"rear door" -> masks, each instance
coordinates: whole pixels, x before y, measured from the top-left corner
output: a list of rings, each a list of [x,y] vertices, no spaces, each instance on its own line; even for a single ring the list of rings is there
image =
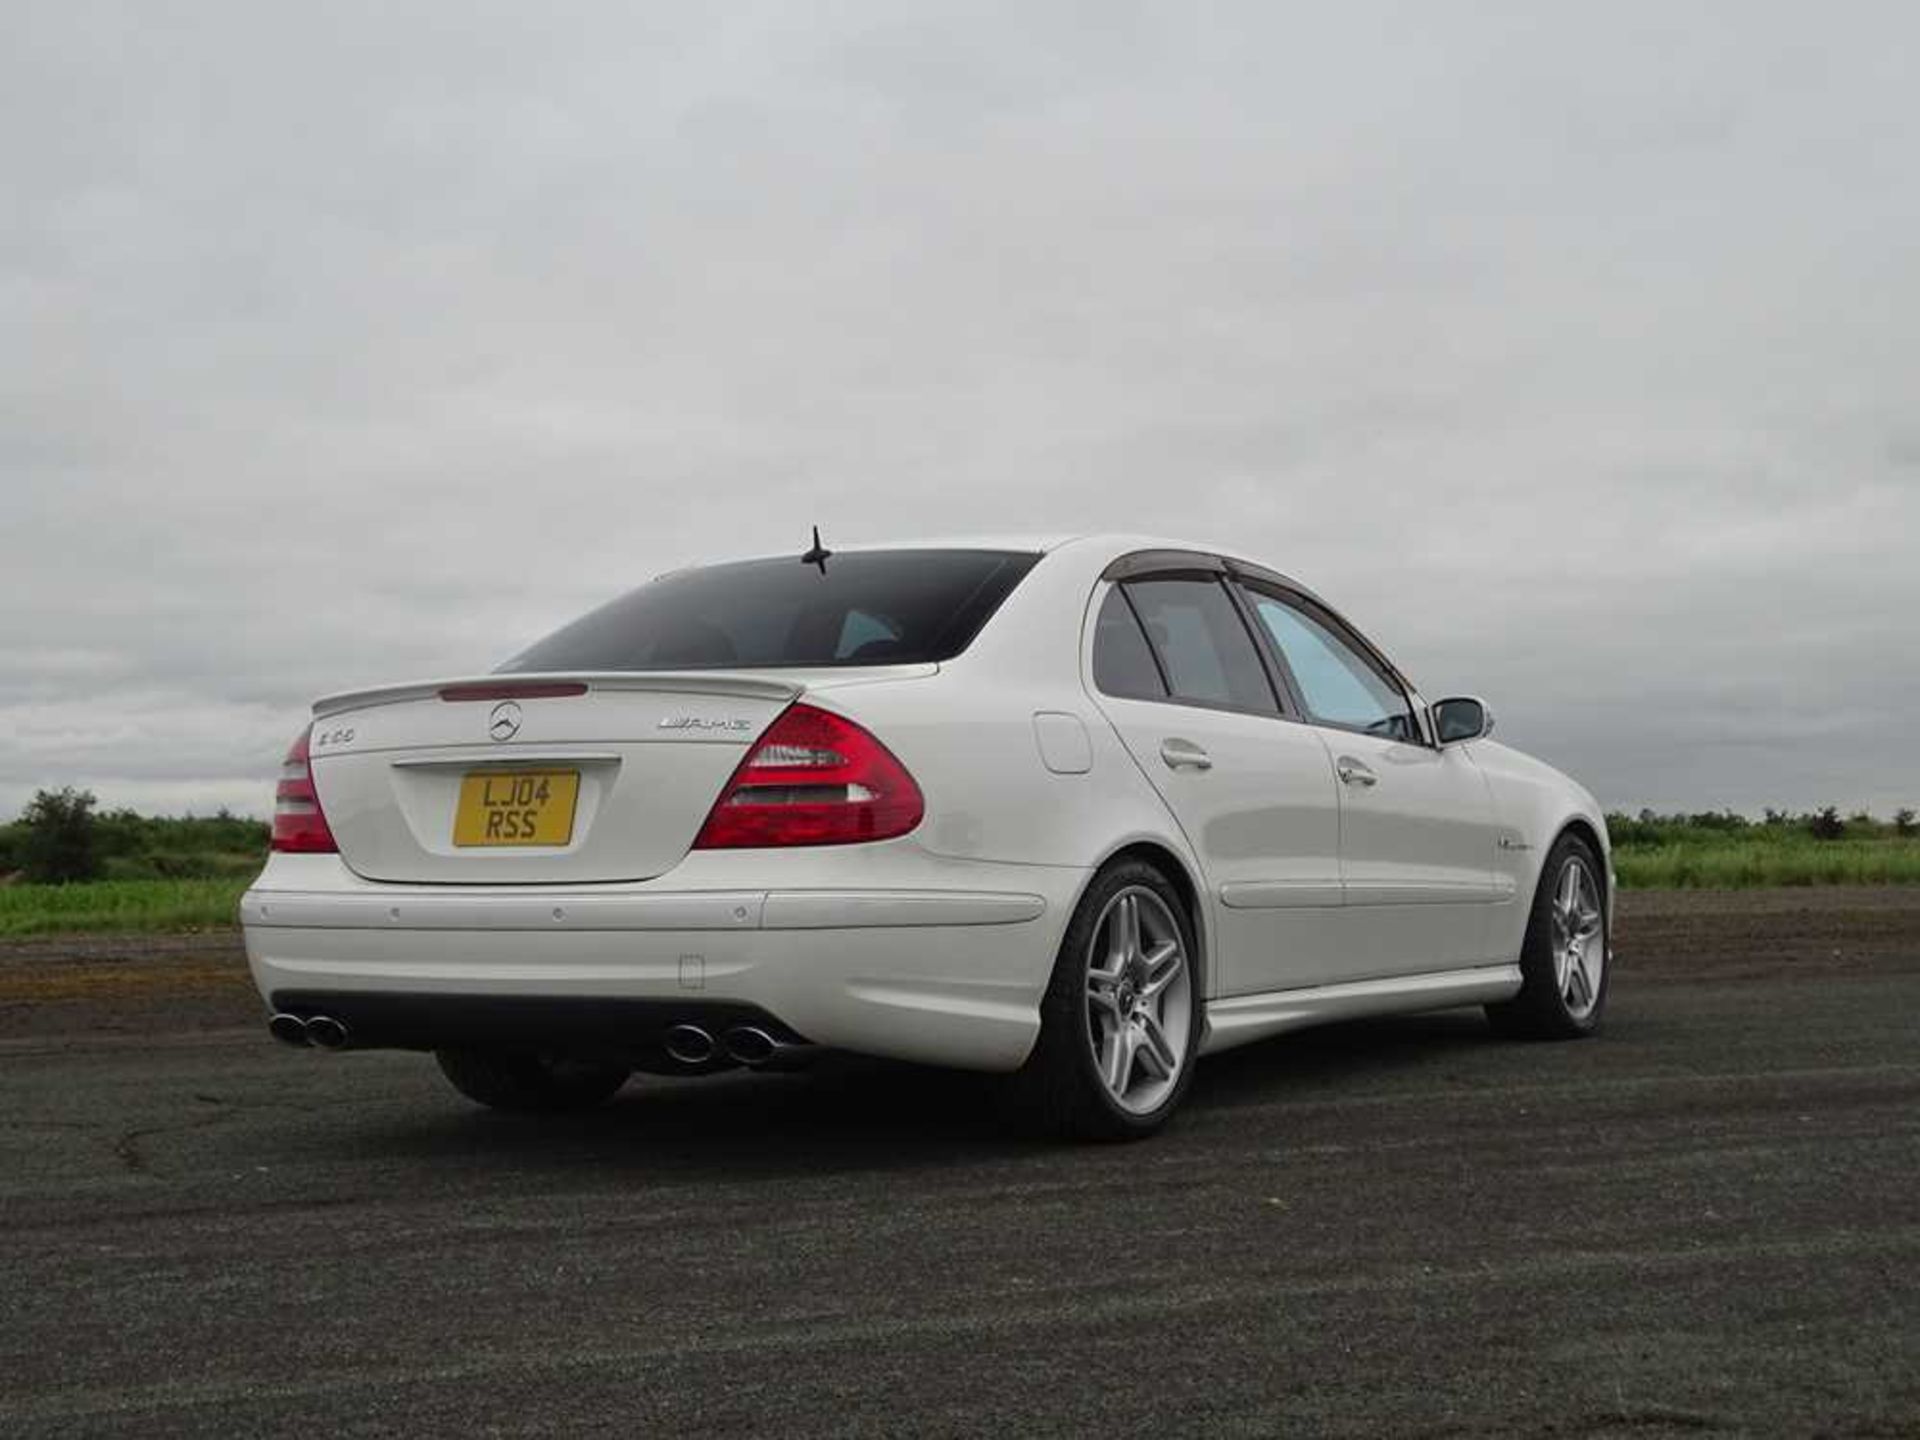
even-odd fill
[[[1243,593],[1283,666],[1283,676],[1332,755],[1339,790],[1345,947],[1355,978],[1469,967],[1488,962],[1490,907],[1499,896],[1494,877],[1495,829],[1489,787],[1463,747],[1436,748],[1427,742],[1411,698],[1392,669],[1352,628],[1312,598],[1256,581],[1242,581]]]
[[[1203,866],[1216,907],[1213,990],[1219,994],[1242,994],[1315,983],[1337,969],[1338,801],[1329,754],[1316,731],[1285,717],[1271,675],[1218,571],[1182,568],[1135,575],[1107,589],[1096,616],[1092,672],[1098,702],[1146,776],[1166,802]]]

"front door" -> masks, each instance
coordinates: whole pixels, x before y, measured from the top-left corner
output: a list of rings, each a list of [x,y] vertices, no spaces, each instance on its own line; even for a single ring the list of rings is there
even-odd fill
[[[1331,752],[1340,798],[1344,949],[1355,979],[1488,965],[1490,908],[1500,896],[1495,874],[1496,827],[1488,784],[1463,747],[1436,748],[1429,743],[1397,676],[1332,613],[1305,598],[1249,585],[1244,593],[1280,656],[1301,704]]]

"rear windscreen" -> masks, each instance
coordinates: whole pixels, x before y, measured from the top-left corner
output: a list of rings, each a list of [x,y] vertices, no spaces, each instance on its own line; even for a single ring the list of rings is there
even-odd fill
[[[548,636],[500,667],[505,672],[537,672],[882,665],[946,660],[962,651],[1039,557],[1034,553],[973,550],[899,550],[844,553],[827,560],[825,572],[793,558],[748,561],[676,572],[626,594]]]

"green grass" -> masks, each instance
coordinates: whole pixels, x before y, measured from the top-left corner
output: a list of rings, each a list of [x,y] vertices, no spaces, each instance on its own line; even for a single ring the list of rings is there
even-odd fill
[[[170,880],[113,880],[67,885],[0,885],[0,938],[79,932],[166,932],[233,926],[238,902],[252,875],[242,878]]]
[[[1920,840],[1891,838],[1818,840],[1795,835],[1771,836],[1763,834],[1747,838],[1722,837],[1652,845],[1619,845],[1614,852],[1614,864],[1622,889],[1796,887],[1844,884],[1870,885],[1920,884]]]

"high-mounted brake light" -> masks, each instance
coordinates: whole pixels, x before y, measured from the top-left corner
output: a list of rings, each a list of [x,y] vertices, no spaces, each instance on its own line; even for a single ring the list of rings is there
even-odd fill
[[[919,825],[925,811],[922,793],[904,766],[869,732],[845,718],[798,703],[784,712],[749,750],[714,807],[694,844],[695,849],[823,845],[882,840],[905,834]]]
[[[270,846],[273,851],[299,853],[337,853],[337,845],[328,825],[314,786],[309,758],[309,730],[303,729],[288,752],[276,791]]]
[[[444,687],[437,691],[441,700],[451,702],[469,702],[493,700],[575,697],[587,694],[589,686],[579,682],[528,683],[505,682],[457,685]]]

